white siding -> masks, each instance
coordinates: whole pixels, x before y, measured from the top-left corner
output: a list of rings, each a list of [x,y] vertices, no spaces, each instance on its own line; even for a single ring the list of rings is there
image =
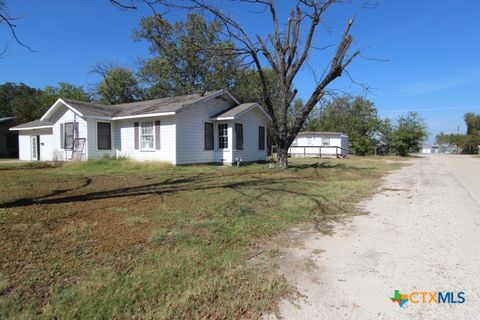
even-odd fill
[[[77,115],[72,111],[66,107],[62,107],[51,117],[51,121],[56,121],[53,126],[53,156],[52,156],[54,160],[70,160],[72,155],[70,150],[66,150],[61,146],[60,125],[61,123],[72,122],[76,121],[78,124],[79,135],[78,138],[86,138],[86,144],[84,150],[84,154],[82,155],[82,159],[88,159],[88,149],[87,147],[89,142],[87,134],[87,122],[84,118]]]
[[[116,141],[114,133],[116,129],[116,122],[112,121],[107,121],[88,118],[87,121],[87,137],[88,159],[99,159],[109,157],[114,158],[116,155],[115,149]],[[111,135],[112,139],[111,146],[112,146],[111,150],[98,150],[98,145],[97,141],[98,137],[97,132],[97,122],[107,122],[111,123]]]
[[[222,162],[227,163],[231,163],[233,158],[232,137],[232,121],[218,122],[214,122],[214,150],[204,150],[204,122],[211,122],[210,117],[217,114],[231,106],[230,102],[220,99],[214,98],[198,104],[180,112],[176,115],[177,123],[176,131],[177,133],[177,164],[202,163]],[[228,131],[229,138],[228,149],[218,149],[218,123],[228,123],[229,126]]]
[[[267,139],[268,131],[267,133],[268,120],[262,111],[257,108],[254,108],[242,115],[237,119],[233,121],[236,123],[241,123],[243,126],[243,150],[234,150],[233,159],[240,158],[244,161],[262,161],[266,160],[267,150]],[[265,150],[259,150],[259,126],[265,127],[265,140],[264,142]],[[235,143],[235,136],[233,140]]]
[[[53,159],[53,134],[51,134],[52,129],[51,131],[50,129],[50,134],[44,134],[40,135],[40,160],[45,161],[52,161]]]
[[[20,131],[19,134],[19,159],[22,160],[29,161],[31,160],[30,141],[30,135],[29,131]]]
[[[31,148],[31,136],[40,136],[40,160],[45,161],[49,161],[53,160],[53,140],[52,129],[40,129],[36,130],[23,130],[19,132],[19,160],[32,161]]]
[[[320,156],[320,151],[319,147],[322,146],[321,151],[321,156],[330,156],[338,154],[347,155],[348,151],[335,148],[333,147],[340,147],[345,149],[349,149],[348,141],[348,137],[341,135],[327,135],[313,134],[309,135],[303,135],[295,139],[290,149],[291,156]],[[323,146],[324,139],[328,139],[330,140],[329,144],[330,148]]]
[[[174,164],[176,163],[176,130],[175,117],[161,117],[157,118],[139,118],[127,120],[115,121],[112,126],[113,130],[113,139],[117,157],[126,157],[137,160],[152,160],[165,161]],[[134,122],[151,121],[155,121],[160,120],[160,150],[148,151],[135,150],[134,139]]]

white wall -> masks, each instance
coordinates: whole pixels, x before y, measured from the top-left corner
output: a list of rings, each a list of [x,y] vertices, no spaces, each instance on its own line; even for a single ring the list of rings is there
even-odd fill
[[[84,118],[77,115],[66,107],[61,106],[53,115],[48,121],[56,121],[53,126],[53,159],[58,160],[71,160],[71,150],[66,150],[61,146],[60,125],[61,123],[72,122],[75,120],[78,124],[79,130],[79,134],[78,138],[86,138],[86,143],[82,159],[88,159],[88,149],[87,147],[89,142],[87,134],[87,122]]]
[[[204,122],[211,122],[210,117],[230,107],[231,103],[222,99],[216,99],[214,98],[193,106],[180,112],[176,115],[177,123],[176,129],[177,137],[177,146],[176,150],[177,160],[177,164],[223,162],[232,163],[232,125],[231,121],[219,122],[214,122],[214,150],[204,150]],[[222,150],[218,149],[218,123],[229,123],[229,138],[228,149]]]
[[[25,130],[19,131],[19,160],[32,161],[31,146],[31,136],[40,136],[40,160],[45,161],[49,161],[53,160],[53,140],[52,129],[39,129],[35,130]]]
[[[30,161],[31,159],[30,140],[30,136],[31,132],[27,131],[20,131],[19,134],[19,159],[21,160]]]
[[[117,157],[127,157],[136,160],[151,160],[166,161],[176,165],[176,129],[175,116],[170,117],[142,118],[138,118],[127,120],[118,120],[113,123],[113,138]],[[134,139],[134,122],[151,121],[155,121],[160,120],[160,150],[149,151],[135,150]],[[141,130],[139,126],[139,131]]]
[[[242,115],[237,119],[233,123],[241,123],[243,126],[243,150],[234,150],[233,159],[240,158],[244,161],[262,161],[266,160],[267,151],[268,119],[258,108],[254,108]],[[265,127],[265,150],[259,150],[259,146],[258,142],[259,136],[259,126]],[[234,144],[236,138],[234,132],[233,137]]]
[[[114,133],[116,129],[116,122],[112,121],[107,121],[88,118],[87,121],[87,141],[86,148],[88,148],[87,155],[88,153],[88,159],[101,159],[107,157],[115,158],[116,153],[115,145],[116,141],[116,136]],[[97,130],[97,122],[107,122],[111,123],[111,139],[112,137],[111,146],[112,146],[111,150],[98,150],[98,144],[97,137],[98,139]]]
[[[322,146],[321,151],[321,155],[334,155],[338,152],[339,154],[346,155],[349,153],[343,150],[337,150],[334,146],[343,148],[348,149],[348,137],[337,135],[303,135],[296,138],[292,145],[290,149],[290,153],[294,156],[301,156],[304,154],[311,156],[319,156],[319,146]],[[329,146],[333,147],[331,148],[323,147],[323,142],[322,144],[324,138],[329,138],[330,140]],[[302,148],[305,146],[312,146],[310,147]]]

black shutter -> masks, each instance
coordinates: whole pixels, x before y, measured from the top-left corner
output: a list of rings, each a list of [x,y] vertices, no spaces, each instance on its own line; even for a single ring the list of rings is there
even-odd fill
[[[134,122],[134,149],[137,150],[139,149],[139,124],[138,122]]]
[[[160,142],[160,121],[158,120],[156,121],[155,122],[155,148],[156,150],[160,150],[161,145]]]
[[[239,123],[235,123],[235,132],[236,142],[235,149],[238,150],[243,150],[243,125]]]
[[[61,149],[65,149],[64,130],[64,125],[62,122],[60,125],[60,143]]]
[[[265,150],[265,127],[263,126],[259,126],[259,136],[258,134],[259,139],[258,144],[259,146],[259,150]]]
[[[208,122],[204,123],[204,146],[205,150],[214,150],[214,127],[213,123],[209,123]]]

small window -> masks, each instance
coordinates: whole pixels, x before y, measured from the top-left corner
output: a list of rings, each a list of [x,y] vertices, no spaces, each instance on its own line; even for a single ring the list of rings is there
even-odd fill
[[[239,123],[235,123],[235,134],[236,140],[235,149],[238,150],[243,150],[243,125]]]
[[[141,125],[140,140],[141,150],[154,150],[154,124],[153,120],[148,122],[142,122]]]
[[[73,122],[69,122],[64,124],[64,149],[73,149],[74,129],[74,127]]]
[[[213,123],[208,123],[207,121],[204,125],[204,146],[205,150],[214,150],[214,127]]]
[[[228,124],[219,124],[218,127],[218,131],[219,149],[228,149]]]
[[[259,136],[258,145],[259,150],[265,150],[265,127],[263,126],[259,126],[259,133],[258,138]]]
[[[330,146],[330,139],[329,137],[325,137],[323,138],[322,139],[322,145],[325,146]]]
[[[111,123],[105,122],[97,122],[97,144],[98,150],[111,150]]]

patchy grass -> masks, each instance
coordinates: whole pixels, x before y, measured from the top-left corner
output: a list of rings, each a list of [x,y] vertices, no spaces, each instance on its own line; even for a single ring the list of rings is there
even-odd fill
[[[224,318],[258,318],[262,313],[274,310],[279,299],[289,294],[291,290],[269,261],[279,255],[278,251],[266,252],[272,258],[263,263],[250,263],[249,259],[263,245],[280,233],[297,224],[312,222],[322,232],[332,232],[331,224],[357,213],[353,204],[372,193],[383,173],[401,166],[401,161],[394,158],[367,158],[337,159],[293,159],[289,170],[268,169],[267,165],[257,164],[238,168],[206,166],[178,167],[154,163],[139,163],[126,160],[100,160],[56,166],[44,164],[0,164],[0,307],[0,318],[156,318],[161,319]],[[306,261],[306,267],[314,267]]]
[[[142,216],[132,216],[125,219],[125,223],[130,226],[133,226],[141,224],[145,222],[146,221],[144,217]]]

